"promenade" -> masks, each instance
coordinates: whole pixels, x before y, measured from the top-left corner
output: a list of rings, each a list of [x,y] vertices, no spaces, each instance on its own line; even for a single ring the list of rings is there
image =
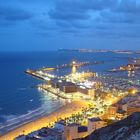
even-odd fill
[[[40,118],[36,120],[23,125],[5,134],[1,136],[0,135],[0,140],[13,140],[13,139],[21,134],[25,134],[26,135],[34,131],[41,129],[43,127],[45,127],[49,125],[49,124],[54,122],[58,120],[58,118],[64,119],[71,116],[72,114],[76,114],[80,112],[81,110],[82,112],[82,109],[88,108],[90,103],[86,101],[74,101],[71,103],[69,103],[62,107],[56,111],[46,116]]]

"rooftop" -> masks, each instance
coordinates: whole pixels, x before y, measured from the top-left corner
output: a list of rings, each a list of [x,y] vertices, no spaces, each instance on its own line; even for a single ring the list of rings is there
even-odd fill
[[[80,124],[76,123],[69,123],[68,126],[80,126]]]
[[[98,117],[96,118],[90,118],[89,121],[93,122],[100,121],[102,120]]]
[[[87,126],[79,126],[78,129],[78,133],[85,132],[88,130]]]
[[[66,125],[66,124],[65,120],[61,120],[57,122],[57,124]]]

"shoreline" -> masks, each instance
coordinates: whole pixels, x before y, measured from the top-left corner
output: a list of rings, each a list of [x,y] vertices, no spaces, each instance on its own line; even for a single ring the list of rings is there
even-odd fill
[[[76,114],[81,111],[83,110],[81,109],[88,108],[90,103],[91,102],[83,101],[74,101],[71,103],[67,103],[66,105],[61,107],[55,111],[54,111],[51,113],[36,119],[31,121],[16,128],[3,135],[0,136],[0,140],[12,140],[16,137],[17,137],[22,134],[25,134],[26,135],[34,131],[36,131],[42,128],[43,127],[45,127],[49,125],[49,124],[54,122],[58,120],[58,118],[64,119],[71,116],[72,114]]]
[[[17,120],[13,123],[13,119],[11,122],[10,127],[6,125],[8,125],[7,123],[5,126],[1,126],[0,129],[0,136],[4,135],[17,128],[23,125],[31,122],[41,118],[45,116],[49,115],[54,112],[58,110],[67,104],[64,104],[59,107],[51,111],[52,112],[45,113],[45,111],[44,111],[40,113],[40,109],[38,113],[38,111],[32,111],[31,115],[28,115],[28,113],[26,114],[22,114],[27,116],[25,118],[24,120],[21,114],[21,117],[20,115],[18,119],[14,118],[12,118]],[[34,116],[30,116],[34,114],[35,114]]]

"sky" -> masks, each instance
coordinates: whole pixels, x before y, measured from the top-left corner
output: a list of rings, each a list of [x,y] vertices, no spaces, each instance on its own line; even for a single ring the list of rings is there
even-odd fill
[[[59,48],[72,49],[78,48],[93,49],[115,49],[140,50],[140,0],[0,0],[0,51],[36,51],[55,50]]]

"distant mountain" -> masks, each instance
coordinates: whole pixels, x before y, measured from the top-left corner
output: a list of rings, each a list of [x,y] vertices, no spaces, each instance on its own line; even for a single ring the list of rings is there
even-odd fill
[[[123,120],[120,121],[112,124],[100,129],[95,131],[89,136],[86,136],[88,137],[81,139],[84,140],[140,140],[140,112],[137,112],[129,116]]]
[[[65,49],[61,48],[59,49],[58,50],[58,51],[67,52],[75,51],[76,52],[110,52],[115,53],[128,54],[138,53],[139,55],[140,51],[132,50],[108,50],[98,49],[100,50],[94,49]]]

